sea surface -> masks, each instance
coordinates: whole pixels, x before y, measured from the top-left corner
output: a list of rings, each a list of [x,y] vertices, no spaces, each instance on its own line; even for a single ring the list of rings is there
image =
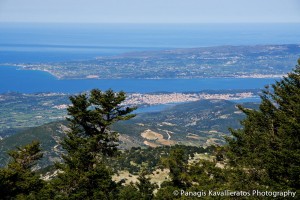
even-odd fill
[[[71,93],[89,90],[93,88],[121,90],[128,92],[139,92],[143,93],[154,92],[188,92],[204,90],[237,89],[245,89],[262,88],[267,84],[273,83],[275,79],[240,79],[218,78],[190,79],[164,79],[156,80],[134,79],[102,80],[59,80],[46,72],[18,70],[8,64],[19,63],[36,63],[93,59],[98,56],[110,56],[130,52],[159,50],[164,49],[230,45],[252,45],[275,44],[300,44],[300,24],[147,24],[33,24],[14,24],[0,23],[0,93],[7,92],[22,92],[26,93],[45,92],[60,92]]]
[[[130,52],[165,49],[178,48],[185,48],[215,46],[228,45],[255,45],[278,44],[300,44],[300,24],[196,24],[39,24],[17,23],[0,23],[0,63],[7,62],[35,62],[77,60],[93,58],[97,56],[114,55]]]
[[[206,90],[217,90],[240,89],[259,89],[264,87],[264,86],[275,82],[275,79],[269,78],[256,79],[254,78],[213,78],[191,79],[104,79],[100,80],[94,79],[72,80],[60,80],[46,72],[26,70],[19,70],[15,67],[7,66],[2,66],[0,69],[0,93],[13,92],[27,93],[48,92],[75,93],[86,91],[96,88],[103,90],[112,89],[118,91],[122,90],[126,92],[150,93],[159,92],[196,92]]]

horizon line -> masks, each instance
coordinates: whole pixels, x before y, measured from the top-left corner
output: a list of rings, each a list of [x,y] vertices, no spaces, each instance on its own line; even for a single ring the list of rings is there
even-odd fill
[[[180,24],[184,25],[195,24],[300,24],[300,22],[41,22],[33,21],[35,22],[21,21],[0,21],[0,24],[135,24],[142,25],[161,24]]]

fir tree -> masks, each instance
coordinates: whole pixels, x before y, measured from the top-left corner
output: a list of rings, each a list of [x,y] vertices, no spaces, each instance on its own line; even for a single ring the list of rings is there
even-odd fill
[[[123,186],[121,187],[118,197],[118,199],[123,200],[141,200],[142,198],[142,196],[140,192],[133,183],[128,184],[130,185]]]
[[[153,194],[154,189],[157,187],[156,185],[151,183],[149,177],[146,177],[146,171],[142,171],[139,176],[138,179],[138,183],[136,184],[139,192],[140,192],[142,198],[141,199],[145,200],[149,200],[153,199],[154,195]]]
[[[0,199],[23,199],[26,197],[33,196],[42,189],[44,183],[31,169],[42,156],[39,142],[34,141],[30,144],[26,145],[22,147],[17,147],[17,149],[8,152],[12,159],[6,168],[0,169]]]
[[[63,156],[64,164],[57,164],[58,168],[63,171],[52,183],[53,190],[47,193],[55,194],[50,198],[55,198],[60,195],[60,198],[67,199],[115,199],[117,194],[117,184],[111,178],[111,171],[107,166],[106,162],[106,157],[114,156],[118,153],[117,149],[118,143],[118,134],[114,131],[110,129],[110,125],[121,120],[128,120],[136,115],[130,113],[136,108],[124,107],[122,104],[126,97],[124,92],[120,92],[116,93],[111,90],[105,92],[95,89],[91,91],[90,96],[86,94],[82,94],[70,97],[72,104],[68,109],[70,125],[66,136],[62,143],[63,148],[68,152]]]
[[[263,185],[269,188],[278,189],[288,189],[299,190],[300,168],[300,143],[299,139],[300,135],[300,60],[298,60],[298,64],[293,72],[289,73],[286,77],[266,88],[261,96],[261,103],[258,110],[252,110],[238,106],[246,115],[246,119],[242,121],[243,128],[239,130],[231,130],[232,134],[235,138],[227,138],[229,143],[228,148],[228,156],[231,165],[245,169],[250,176],[252,181],[259,185]]]
[[[179,147],[176,148],[172,149],[168,158],[163,158],[162,161],[163,165],[167,167],[170,171],[170,176],[172,180],[172,186],[182,188],[186,187],[187,181],[186,182],[187,175],[188,157],[187,154],[186,156],[183,149]]]

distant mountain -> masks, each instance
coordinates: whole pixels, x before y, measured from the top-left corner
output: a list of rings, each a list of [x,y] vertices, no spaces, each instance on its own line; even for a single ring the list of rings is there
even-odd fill
[[[150,146],[154,147],[164,145],[181,144],[199,146],[207,146],[213,144],[224,144],[224,135],[229,135],[228,127],[236,128],[240,127],[239,122],[244,116],[236,107],[236,103],[223,100],[203,100],[195,102],[180,104],[160,112],[146,113],[140,114],[131,120],[117,123],[112,128],[120,133],[120,149],[127,149],[136,146]],[[38,165],[42,168],[61,160],[60,155],[64,152],[59,143],[64,136],[67,129],[67,121],[60,121],[33,128],[29,128],[16,134],[6,138],[0,141],[0,166],[5,165],[8,161],[7,151],[15,147],[24,145],[34,140],[40,141],[45,155]],[[254,103],[245,103],[246,107],[254,108],[258,105]]]

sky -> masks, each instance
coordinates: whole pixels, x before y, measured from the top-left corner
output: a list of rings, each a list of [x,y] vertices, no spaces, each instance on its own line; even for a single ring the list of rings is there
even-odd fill
[[[66,23],[260,23],[300,23],[300,0],[0,0],[0,22],[11,22]]]

